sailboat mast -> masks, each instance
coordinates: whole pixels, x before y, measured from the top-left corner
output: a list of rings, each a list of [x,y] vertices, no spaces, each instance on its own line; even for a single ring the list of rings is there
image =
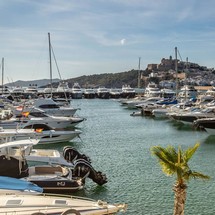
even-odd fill
[[[4,82],[3,84],[4,80],[4,58],[2,58],[2,95],[3,93],[3,88]]]
[[[51,89],[51,98],[52,96],[52,64],[51,57],[52,59],[51,54],[51,44],[50,37],[50,33],[48,33],[49,48],[49,56],[50,70],[50,83],[51,87],[50,85]]]
[[[176,98],[178,95],[178,66],[177,53],[177,47],[175,47],[175,64],[176,78]]]
[[[140,88],[140,62],[141,58],[139,56],[139,60],[138,71],[138,88]]]

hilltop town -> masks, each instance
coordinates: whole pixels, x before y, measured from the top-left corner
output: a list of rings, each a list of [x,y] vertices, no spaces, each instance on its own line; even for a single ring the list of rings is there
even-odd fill
[[[169,59],[162,58],[160,63],[158,64],[148,64],[146,71],[148,71],[148,74],[144,73],[141,73],[141,79],[145,82],[152,80],[155,82],[157,82],[160,86],[165,87],[169,87],[174,88],[176,84],[176,78],[178,81],[179,86],[183,86],[185,84],[196,86],[211,86],[215,85],[215,72],[214,68],[208,68],[205,66],[201,66],[196,63],[180,61],[172,58],[170,55]],[[177,66],[177,72],[176,69],[176,64]]]

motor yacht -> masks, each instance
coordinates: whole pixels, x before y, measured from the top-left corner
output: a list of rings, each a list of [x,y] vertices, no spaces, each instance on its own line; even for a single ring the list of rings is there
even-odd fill
[[[56,92],[61,93],[66,93],[71,91],[71,89],[70,89],[67,81],[60,81],[58,86],[56,90]]]
[[[104,99],[108,99],[110,95],[110,93],[108,89],[104,87],[99,87],[96,92],[96,96],[99,98]]]
[[[110,91],[110,98],[118,99],[119,98],[122,96],[122,90],[120,89],[115,88],[111,88]]]
[[[203,118],[210,118],[215,117],[215,106],[211,106],[213,107],[209,107],[202,109],[198,107],[195,107],[189,108],[186,110],[177,112],[169,113],[168,116],[172,119],[179,121],[185,124],[190,124],[192,125],[194,121],[195,120]]]
[[[68,105],[61,105],[57,102],[50,98],[46,98],[44,99],[38,99],[34,101],[33,106],[41,109],[47,113],[48,114],[58,116],[65,116],[70,117],[74,115],[78,109],[77,108],[73,108],[70,104]]]
[[[147,97],[160,97],[161,93],[160,89],[157,84],[153,83],[155,82],[152,82],[148,83],[148,84],[145,89],[144,96]]]
[[[71,89],[71,95],[73,99],[82,99],[83,93],[83,92],[79,84],[80,83],[75,82]]]
[[[58,116],[54,116],[47,114],[42,110],[38,108],[32,108],[30,112],[24,112],[20,111],[20,114],[15,115],[9,119],[0,121],[0,127],[2,127],[6,129],[11,128],[24,128],[27,126],[32,126],[35,124],[45,124],[56,130],[68,128],[73,128],[86,119],[79,117],[70,117]]]
[[[178,94],[178,99],[179,97],[182,101],[186,101],[190,99],[196,99],[198,94],[198,92],[195,88],[194,86],[188,85],[184,85],[180,90]]]
[[[122,87],[122,91],[121,96],[124,98],[134,98],[136,94],[135,89],[133,88],[129,85],[123,85]]]
[[[55,130],[49,126],[45,124],[34,124],[32,125],[26,126],[24,129],[22,128],[6,129],[2,127],[0,127],[0,143],[4,143],[10,141],[21,140],[31,138],[35,138],[39,139],[39,143],[37,144],[49,144],[65,142],[70,141],[77,137],[82,133],[81,131],[77,129],[73,130]]]
[[[210,135],[215,135],[215,117],[211,118],[206,118],[196,119],[193,123],[193,125],[195,128],[202,129],[206,130]]]
[[[92,99],[96,97],[96,93],[94,89],[88,88],[86,89],[84,89],[83,94],[84,98],[88,99]]]

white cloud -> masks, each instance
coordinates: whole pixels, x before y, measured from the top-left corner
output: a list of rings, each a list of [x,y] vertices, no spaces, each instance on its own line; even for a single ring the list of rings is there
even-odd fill
[[[120,45],[124,45],[126,41],[126,39],[121,39],[120,43],[122,44]]]

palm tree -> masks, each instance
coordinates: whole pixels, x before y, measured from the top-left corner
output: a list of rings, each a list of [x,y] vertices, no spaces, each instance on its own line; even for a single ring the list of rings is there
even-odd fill
[[[176,182],[173,188],[174,193],[175,191],[174,206],[174,215],[184,215],[184,211],[186,198],[186,189],[187,187],[186,182],[190,180],[192,178],[209,179],[210,177],[197,172],[191,170],[188,165],[188,162],[192,157],[198,148],[200,144],[196,143],[195,146],[191,147],[184,151],[180,148],[182,147],[178,147],[178,152],[174,147],[170,146],[166,147],[168,148],[164,148],[160,146],[155,146],[151,148],[151,153],[157,157],[162,168],[162,171],[168,176],[176,175]]]

